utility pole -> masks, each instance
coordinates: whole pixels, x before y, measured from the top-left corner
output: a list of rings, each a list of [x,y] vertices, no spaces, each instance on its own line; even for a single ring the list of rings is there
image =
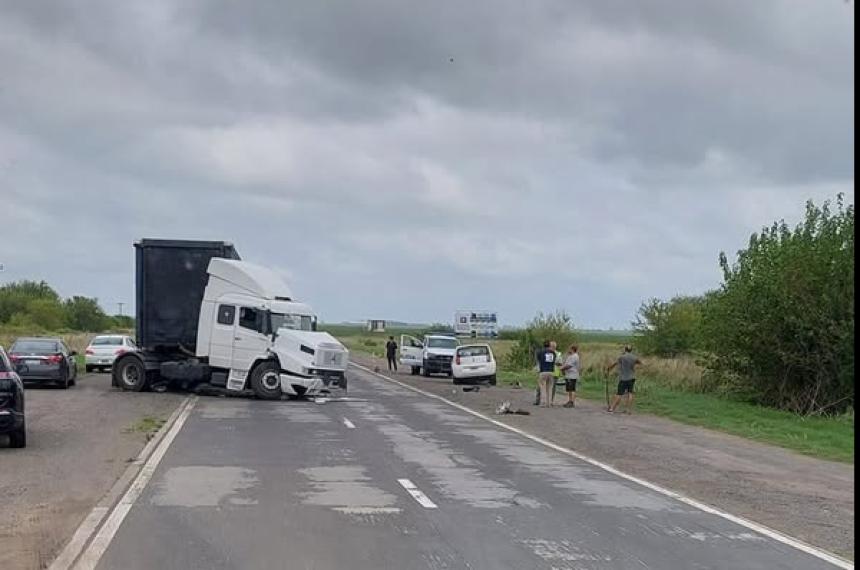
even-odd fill
[[[126,304],[122,302],[119,302],[117,303],[119,311],[119,316],[123,316],[123,306]]]

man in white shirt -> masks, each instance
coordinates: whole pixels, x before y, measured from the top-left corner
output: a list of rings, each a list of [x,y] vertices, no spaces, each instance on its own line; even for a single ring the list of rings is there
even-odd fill
[[[568,394],[568,402],[563,406],[567,408],[574,408],[576,396],[576,385],[580,375],[581,363],[577,345],[571,345],[566,355],[561,369],[564,374],[565,382],[565,387]]]

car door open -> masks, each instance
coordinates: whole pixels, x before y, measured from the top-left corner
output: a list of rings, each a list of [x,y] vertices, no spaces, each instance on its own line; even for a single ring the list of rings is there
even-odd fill
[[[415,337],[403,334],[400,338],[400,355],[399,362],[401,366],[407,366],[411,368],[413,374],[417,374],[422,365],[423,355],[423,344]]]

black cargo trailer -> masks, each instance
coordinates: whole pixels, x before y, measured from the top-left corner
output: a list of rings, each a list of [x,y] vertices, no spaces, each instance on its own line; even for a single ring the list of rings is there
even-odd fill
[[[240,260],[239,256],[232,244],[219,241],[203,241],[144,239],[134,244],[136,251],[136,342],[142,349],[150,351],[168,351],[181,348],[193,353],[196,343],[199,312],[208,278],[207,271],[209,261],[214,257]]]
[[[134,244],[136,251],[136,340],[140,350],[122,355],[114,362],[112,383],[125,389],[138,391],[153,385],[176,381],[187,388],[197,384],[210,382],[214,376],[220,385],[226,384],[226,374],[212,374],[206,362],[195,358],[197,331],[200,309],[208,281],[208,266],[211,258],[241,259],[232,244],[220,241],[143,239]]]

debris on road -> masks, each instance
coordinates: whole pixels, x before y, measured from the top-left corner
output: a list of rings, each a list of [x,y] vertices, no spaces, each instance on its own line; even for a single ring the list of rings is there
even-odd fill
[[[496,408],[496,414],[501,415],[509,414],[524,415],[530,415],[530,412],[526,410],[512,408],[511,401],[505,401]]]

